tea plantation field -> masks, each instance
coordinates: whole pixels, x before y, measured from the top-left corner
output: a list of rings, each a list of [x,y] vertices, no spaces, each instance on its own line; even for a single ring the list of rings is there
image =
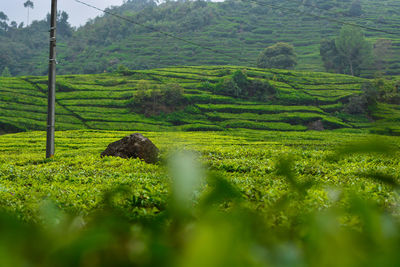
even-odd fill
[[[57,77],[56,116],[56,129],[61,130],[88,129],[115,130],[174,131],[200,131],[208,130],[217,131],[240,128],[264,130],[297,131],[307,131],[309,123],[320,120],[325,128],[361,132],[374,128],[371,116],[359,115],[355,116],[344,113],[343,108],[349,97],[361,93],[361,85],[369,80],[349,76],[323,73],[257,69],[253,68],[228,66],[224,67],[202,66],[198,67],[182,67],[137,71],[130,71],[124,74],[70,75]],[[0,123],[2,131],[45,130],[47,106],[47,77],[0,78]],[[131,110],[128,105],[134,94],[144,82],[150,84],[178,84],[184,88],[184,95],[189,104],[185,109],[169,114],[147,117]],[[233,74],[236,70],[242,70],[250,80],[267,81],[277,89],[276,95],[263,102],[251,100],[247,100],[215,94],[210,87]],[[394,133],[400,131],[396,125],[400,117],[398,106],[380,103],[374,111],[373,117],[382,122]]]
[[[398,253],[400,234],[398,187],[400,176],[400,137],[380,137],[364,134],[326,132],[293,132],[242,130],[217,132],[144,132],[161,150],[161,161],[155,165],[147,164],[137,159],[100,158],[100,153],[110,143],[132,132],[90,130],[56,131],[56,157],[49,160],[44,159],[45,133],[41,131],[0,135],[0,254],[0,265],[6,266],[244,266],[396,266],[399,262]]]
[[[279,132],[246,130],[220,133],[210,132],[187,133],[181,132],[144,132],[161,150],[162,163],[154,165],[147,164],[137,159],[128,160],[110,157],[100,158],[100,154],[108,144],[129,134],[130,132],[92,131],[66,131],[56,132],[56,155],[54,159],[44,160],[45,132],[34,132],[4,135],[0,137],[0,205],[5,209],[17,212],[25,220],[38,220],[41,202],[46,199],[50,200],[64,211],[85,216],[102,207],[104,193],[120,186],[126,186],[133,190],[133,197],[120,205],[133,216],[140,214],[157,214],[165,208],[169,189],[169,181],[165,164],[173,151],[183,149],[195,152],[207,170],[220,172],[231,182],[238,187],[242,195],[258,210],[262,211],[293,189],[285,178],[277,174],[276,169],[281,157],[293,159],[293,170],[299,182],[312,182],[305,205],[311,209],[320,209],[331,205],[330,191],[354,191],[366,198],[376,201],[384,208],[391,209],[397,202],[397,196],[386,185],[367,178],[372,173],[381,172],[394,177],[396,183],[400,177],[399,162],[399,150],[400,138],[394,137],[383,139],[379,143],[390,142],[395,154],[387,156],[380,154],[363,155],[358,153],[332,160],[331,157],[339,146],[349,142],[358,143],[374,138],[367,135],[326,132]]]

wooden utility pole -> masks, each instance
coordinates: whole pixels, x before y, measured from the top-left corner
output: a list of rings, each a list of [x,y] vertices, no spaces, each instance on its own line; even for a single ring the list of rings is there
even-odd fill
[[[49,68],[48,81],[48,106],[47,129],[46,156],[46,158],[50,158],[54,156],[54,152],[55,130],[55,100],[56,78],[56,33],[57,11],[57,0],[52,0],[51,7],[51,15],[50,38]]]

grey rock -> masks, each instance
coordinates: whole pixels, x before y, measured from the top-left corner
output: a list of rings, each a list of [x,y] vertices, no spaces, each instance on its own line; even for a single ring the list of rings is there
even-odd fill
[[[158,160],[158,156],[159,150],[150,140],[139,133],[134,133],[108,145],[105,151],[101,152],[101,157],[108,156],[112,156],[124,158],[138,158],[143,160],[147,163],[156,163]]]
[[[323,125],[322,120],[318,120],[316,121],[310,122],[307,126],[309,130],[323,131],[324,130],[324,126]]]

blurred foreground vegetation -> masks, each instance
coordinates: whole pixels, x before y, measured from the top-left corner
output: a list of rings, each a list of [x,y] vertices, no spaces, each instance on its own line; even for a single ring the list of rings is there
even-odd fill
[[[83,131],[57,132],[56,157],[51,160],[43,160],[45,132],[34,132],[0,136],[0,205],[3,211],[0,217],[0,266],[299,266],[395,266],[399,264],[400,224],[398,215],[399,149],[400,139],[396,137],[378,137],[369,135],[327,132],[275,132],[243,130],[234,132],[208,133],[184,133],[180,132],[160,133],[145,133],[161,150],[161,163],[150,166],[136,159],[100,158],[99,153],[111,142],[125,136],[129,132]]]

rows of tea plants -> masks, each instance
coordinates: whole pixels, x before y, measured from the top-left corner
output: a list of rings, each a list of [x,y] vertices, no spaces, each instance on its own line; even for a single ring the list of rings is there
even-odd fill
[[[212,130],[223,129],[227,124],[231,128],[264,129],[293,131],[306,130],[309,123],[321,120],[324,127],[329,129],[344,128],[368,128],[367,117],[357,117],[350,120],[340,114],[343,108],[342,102],[350,96],[361,93],[361,85],[367,80],[344,75],[282,70],[268,70],[229,66],[223,67],[207,66],[179,67],[138,71],[130,71],[120,74],[77,75],[59,76],[57,80],[56,113],[56,122],[58,129],[141,130],[155,131],[160,130]],[[44,130],[46,117],[47,78],[30,76],[19,78],[0,78],[0,113],[2,124],[22,130]],[[158,85],[178,84],[184,88],[184,94],[189,106],[182,110],[171,114],[149,117],[134,112],[128,105],[136,91],[142,88],[143,83]],[[211,89],[213,85],[229,77],[239,69],[251,80],[267,81],[276,88],[277,94],[263,102],[215,94]],[[229,117],[226,113],[238,114],[237,118]],[[264,117],[258,120],[258,116]]]
[[[337,144],[352,140],[356,142],[370,138],[366,135],[328,132],[277,132],[243,130],[217,133],[152,132],[144,133],[160,148],[162,161],[167,161],[172,150],[184,148],[198,153],[206,169],[219,171],[240,188],[241,192],[257,205],[276,199],[286,193],[289,188],[285,180],[274,172],[281,155],[290,155],[295,162],[294,169],[301,181],[312,181],[316,185],[310,188],[309,205],[314,207],[330,205],[326,189],[354,190],[377,201],[386,207],[393,205],[391,192],[384,185],[359,177],[361,172],[370,170],[385,171],[397,177],[399,160],[391,158],[375,158],[371,156],[355,156],[338,160],[327,160]],[[148,165],[136,159],[128,160],[116,158],[100,158],[99,156],[109,143],[125,136],[130,132],[80,131],[56,132],[56,157],[51,160],[44,160],[45,132],[35,132],[6,135],[0,137],[0,164],[1,203],[6,208],[17,212],[25,219],[38,219],[37,207],[42,199],[49,199],[68,212],[87,215],[101,205],[101,199],[104,192],[118,186],[127,185],[134,188],[135,194],[143,197],[140,209],[131,203],[125,208],[145,212],[157,212],[164,205],[168,181],[163,164],[155,165]],[[394,137],[389,140],[398,146],[399,139]]]
[[[280,266],[284,265],[295,266],[394,266],[398,264],[399,218],[399,180],[400,138],[358,134],[327,132],[289,132],[248,130],[217,132],[144,132],[160,149],[160,162],[154,165],[147,164],[137,159],[101,158],[100,153],[108,144],[132,132],[82,130],[56,132],[56,156],[52,159],[44,159],[45,132],[35,132],[12,134],[0,136],[0,202],[1,264],[7,266],[23,265],[60,266],[136,265],[143,266]]]

